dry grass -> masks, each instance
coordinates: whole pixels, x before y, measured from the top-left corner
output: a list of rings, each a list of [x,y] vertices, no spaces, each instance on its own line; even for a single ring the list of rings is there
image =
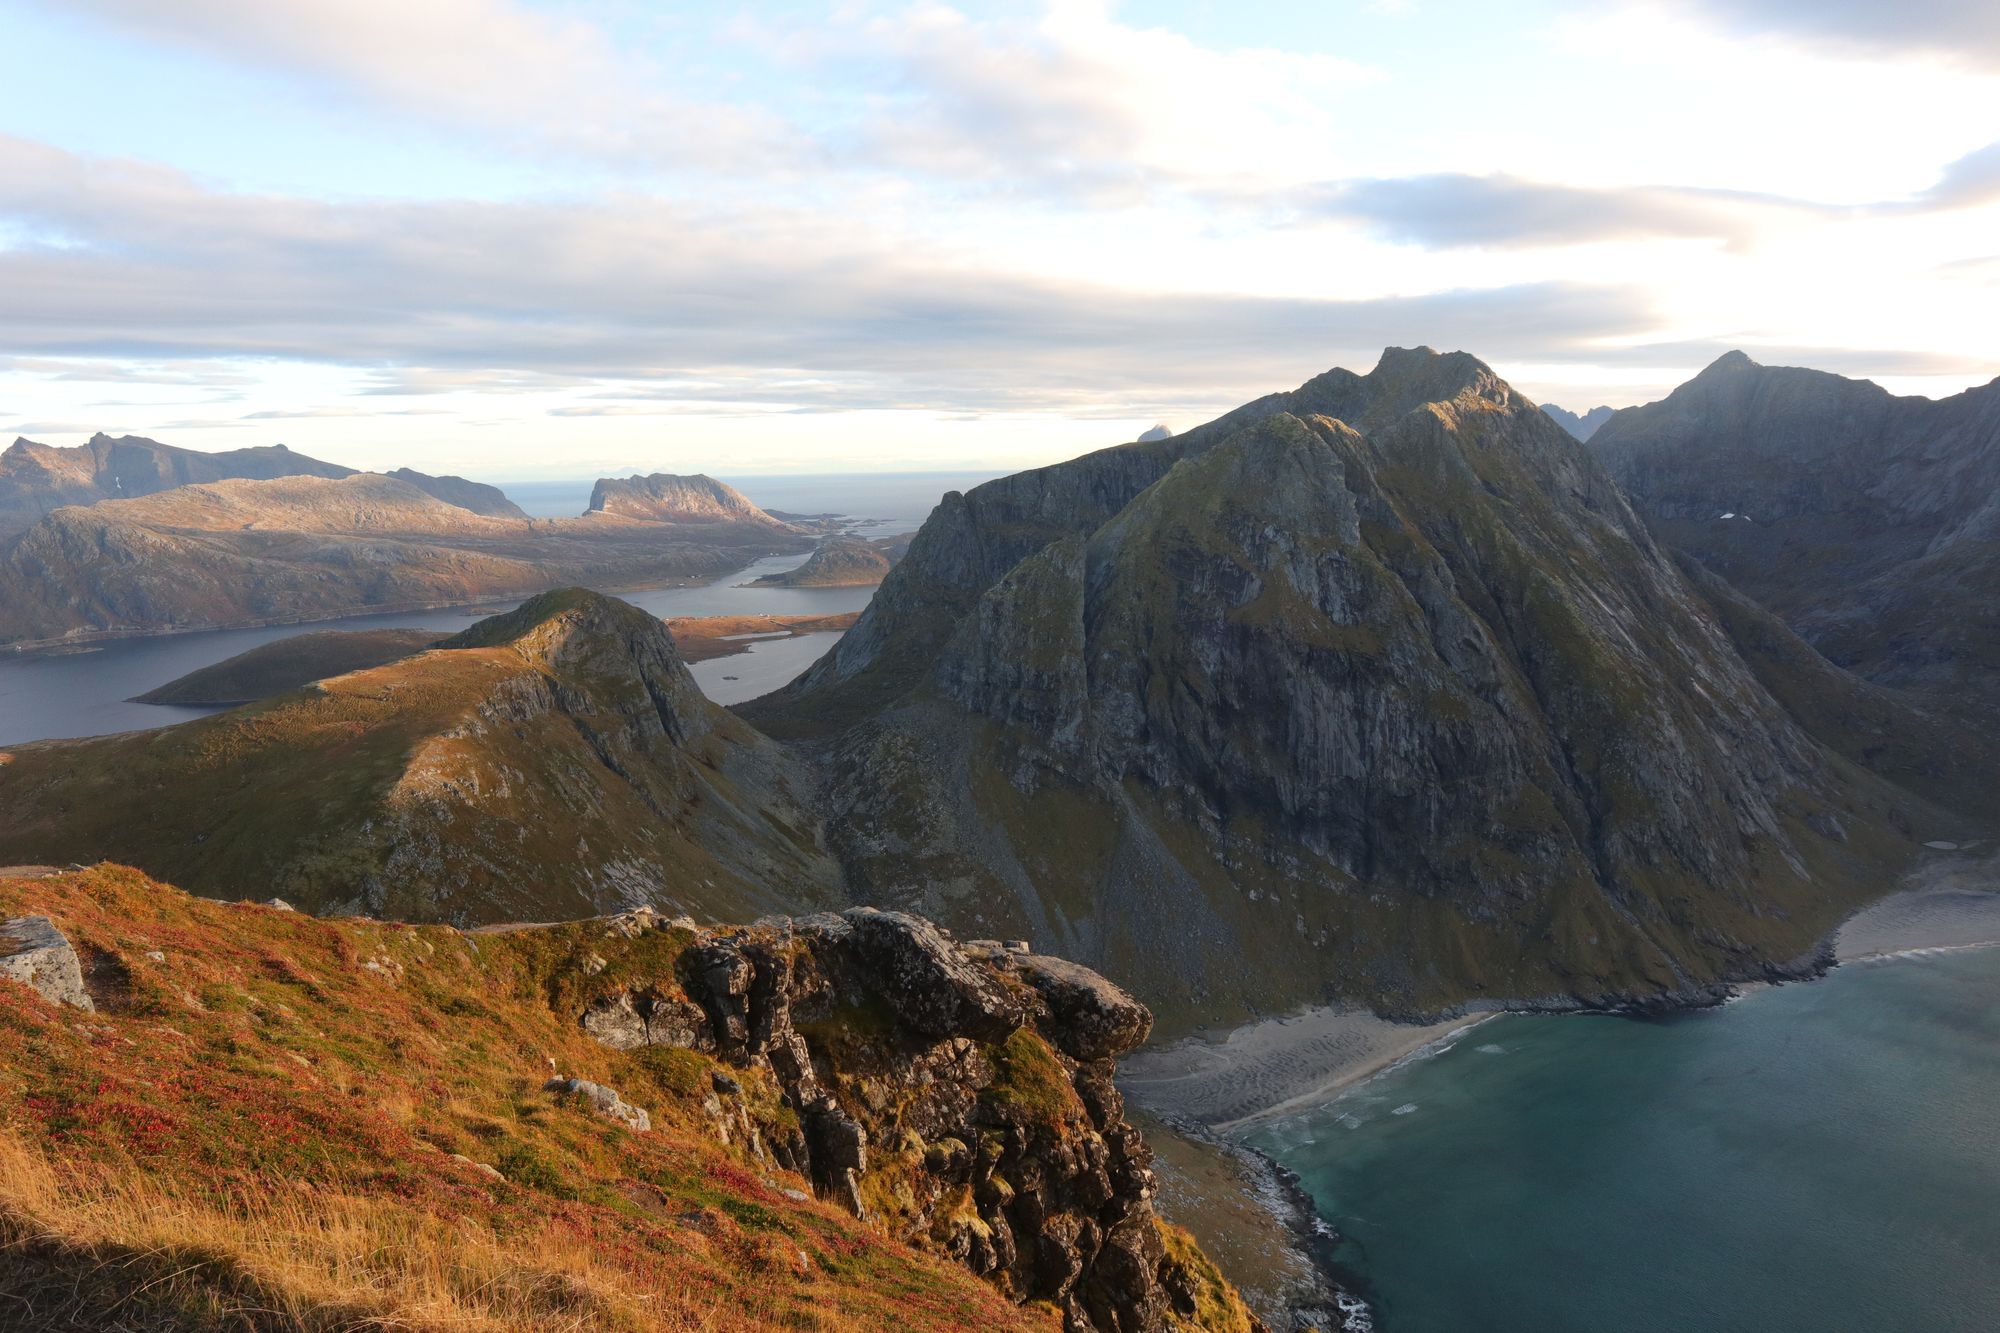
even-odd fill
[[[0,1328],[32,1330],[603,1330],[636,1333],[782,1328],[848,1333],[870,1330],[1052,1330],[1049,1313],[1017,1309],[960,1268],[910,1248],[826,1205],[786,1195],[807,1183],[719,1143],[699,1107],[707,1078],[662,1077],[642,1059],[597,1047],[550,1000],[573,1001],[564,972],[597,949],[628,960],[588,925],[470,940],[451,930],[339,921],[194,899],[126,869],[103,867],[49,879],[0,879],[0,916],[47,913],[86,954],[112,956],[125,971],[122,992],[96,1015],[52,1006],[24,986],[0,983]],[[616,1085],[654,1114],[654,1132],[636,1136],[540,1089],[552,1060],[566,1072]],[[747,1098],[774,1095],[743,1070]]]

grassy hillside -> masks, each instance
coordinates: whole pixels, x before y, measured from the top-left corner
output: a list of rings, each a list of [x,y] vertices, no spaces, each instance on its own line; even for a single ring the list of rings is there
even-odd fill
[[[593,1004],[638,988],[686,1004],[674,977],[696,931],[619,919],[470,933],[195,899],[126,868],[106,866],[44,878],[0,878],[0,918],[47,915],[80,954],[97,1011],[58,1007],[23,985],[0,979],[0,1286],[8,1328],[731,1330],[1057,1330],[1054,1306],[1015,1303],[953,1262],[967,1222],[952,1201],[920,1211],[921,1180],[938,1148],[874,1151],[859,1183],[871,1220],[815,1198],[813,1180],[785,1168],[775,1146],[800,1135],[769,1065],[660,1045],[618,1050],[594,1040],[579,1020]],[[909,1139],[868,1102],[918,1046],[878,1008],[841,1006],[802,1029],[817,1066],[880,1139]],[[974,1061],[988,1072],[964,1093],[1003,1126],[1081,1114],[1054,1051],[1029,1026]],[[1253,1326],[1239,1298],[1184,1234],[1163,1228],[1159,1244],[1188,1277],[1186,1307],[1148,1328],[1245,1333]],[[640,1133],[547,1084],[556,1074],[610,1086],[651,1117]]]
[[[725,920],[828,902],[834,870],[817,846],[790,761],[776,746],[700,695],[659,620],[617,601],[575,589],[545,594],[450,641],[453,646],[281,695],[249,707],[156,731],[16,747],[0,767],[0,863],[124,861],[203,893],[234,894],[250,884],[314,910],[360,910],[400,919],[482,922],[579,918],[647,901]]]
[[[716,1142],[701,1107],[713,1063],[701,1055],[607,1051],[563,1017],[586,929],[477,936],[194,900],[126,869],[103,867],[54,879],[0,881],[0,916],[48,914],[106,978],[98,1014],[58,1009],[19,985],[0,983],[0,1282],[10,1326],[274,1329],[547,1329],[1054,1330],[1052,1314],[1014,1308],[969,1274],[899,1243],[805,1195],[809,1183]],[[542,1089],[552,1070],[613,1085],[651,1111],[653,1131],[638,1135]]]
[[[294,635],[253,649],[181,677],[137,697],[138,702],[182,706],[239,705],[302,687],[314,681],[383,665],[414,655],[435,643],[440,636],[434,631],[410,629],[327,631]]]

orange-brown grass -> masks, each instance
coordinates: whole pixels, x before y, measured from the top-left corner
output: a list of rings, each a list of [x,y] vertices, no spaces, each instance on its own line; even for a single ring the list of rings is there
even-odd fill
[[[847,612],[833,615],[740,615],[669,618],[666,622],[682,660],[693,662],[750,651],[753,641],[739,636],[752,635],[773,636],[782,632],[794,638],[810,634],[844,632],[856,622],[860,612]]]
[[[55,1007],[21,984],[0,983],[0,1321],[11,1327],[692,1330],[1053,1329],[1052,1312],[1014,1307],[961,1269],[906,1247],[828,1205],[786,1197],[807,1183],[724,1147],[704,1126],[705,1056],[605,1050],[574,1025],[591,954],[614,957],[608,973],[648,965],[632,949],[673,950],[673,931],[621,942],[591,924],[468,937],[448,928],[337,920],[192,898],[125,868],[104,866],[47,879],[0,879],[0,915],[48,914],[79,948],[101,997],[99,1014]],[[654,1132],[637,1136],[542,1088],[552,1068],[610,1084],[653,1113]],[[768,1099],[772,1090],[753,1075],[745,1096]]]

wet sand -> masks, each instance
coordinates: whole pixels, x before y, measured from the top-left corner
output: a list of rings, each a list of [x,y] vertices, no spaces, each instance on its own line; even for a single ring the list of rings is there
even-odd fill
[[[1912,875],[1909,887],[1852,916],[1834,935],[1835,955],[1842,964],[1921,951],[2000,945],[2000,857],[1954,856],[1941,858]]]
[[[1162,1116],[1190,1119],[1225,1133],[1311,1105],[1481,1021],[1477,1016],[1426,1025],[1394,1023],[1364,1012],[1320,1008],[1235,1029],[1219,1039],[1198,1036],[1158,1049],[1142,1050],[1121,1060],[1119,1085],[1134,1102]]]
[[[1215,1035],[1200,1036],[1130,1055],[1121,1062],[1120,1085],[1135,1103],[1164,1117],[1190,1120],[1225,1133],[1310,1106],[1482,1020],[1477,1015],[1428,1025],[1393,1023],[1366,1012],[1314,1009]],[[1835,957],[1844,964],[1926,950],[2000,946],[2000,856],[1970,847],[1964,854],[1941,855],[1909,876],[1906,887],[1851,917],[1834,935]]]

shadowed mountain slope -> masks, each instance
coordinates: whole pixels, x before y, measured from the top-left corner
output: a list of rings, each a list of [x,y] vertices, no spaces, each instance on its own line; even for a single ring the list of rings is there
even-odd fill
[[[135,702],[190,706],[235,706],[264,699],[326,678],[377,667],[412,656],[435,645],[441,636],[435,631],[411,629],[309,632],[263,644],[221,662],[199,669],[136,697]]]
[[[417,657],[336,678],[237,711],[152,732],[16,747],[0,771],[0,862],[123,860],[202,892],[234,892],[247,883],[315,910],[360,910],[401,919],[469,923],[570,918],[645,903],[728,919],[834,902],[837,876],[804,809],[807,784],[786,752],[701,696],[658,619],[611,599],[573,588],[540,596]]]
[[[776,734],[808,739],[833,767],[831,833],[860,893],[986,932],[1023,933],[1106,968],[1178,1022],[1337,996],[1396,1010],[1532,995],[1589,1002],[1690,993],[1797,957],[1910,854],[1904,826],[1948,818],[1813,740],[1745,660],[1715,609],[1658,547],[1602,467],[1566,432],[1469,355],[1392,350],[1370,376],[1335,371],[1165,442],[1120,447],[946,497],[854,630],[794,688],[743,710]]]
[[[1619,412],[1591,444],[1663,541],[1688,553],[1775,613],[1833,661],[1880,683],[1923,690],[1946,702],[1969,695],[2000,705],[2000,381],[1938,401],[1893,396],[1872,383],[1806,369],[1761,366],[1739,352],[1726,355],[1661,402]]]

